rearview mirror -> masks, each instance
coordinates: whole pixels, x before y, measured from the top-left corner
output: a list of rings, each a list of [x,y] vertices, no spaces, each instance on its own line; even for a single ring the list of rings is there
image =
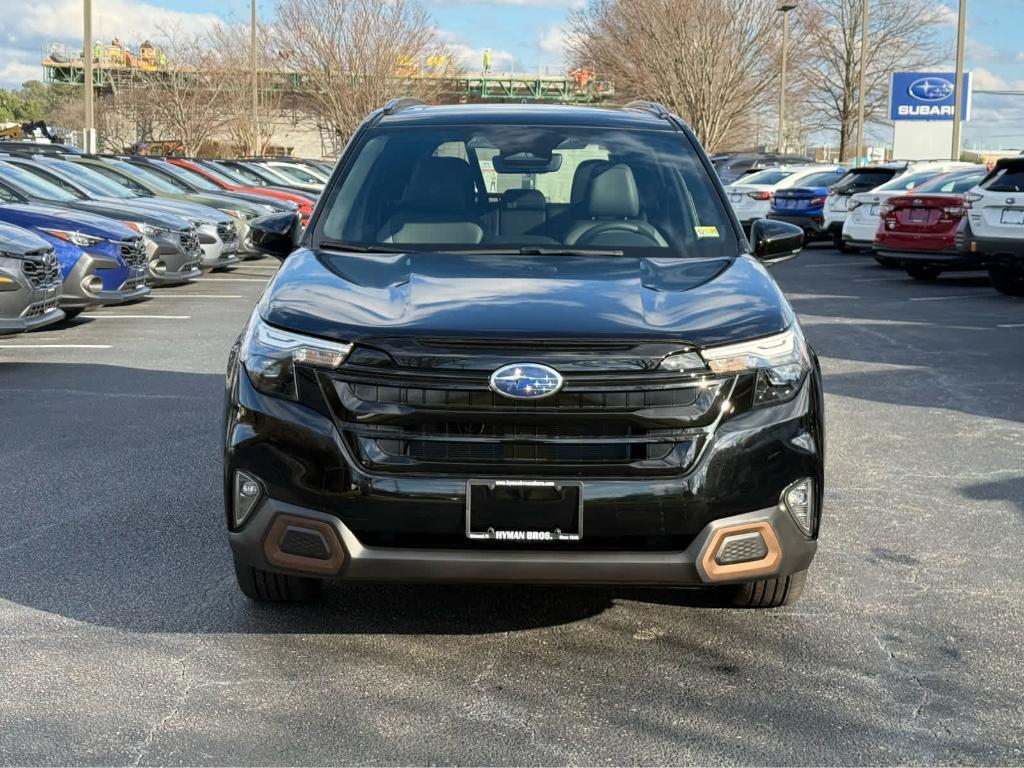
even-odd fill
[[[804,232],[800,227],[786,222],[768,219],[758,219],[751,225],[750,241],[754,256],[768,265],[781,262],[795,257],[800,253],[804,242]]]
[[[297,246],[301,229],[300,215],[294,211],[286,211],[278,213],[270,214],[255,219],[249,222],[249,237],[254,249],[283,261],[294,251]]]

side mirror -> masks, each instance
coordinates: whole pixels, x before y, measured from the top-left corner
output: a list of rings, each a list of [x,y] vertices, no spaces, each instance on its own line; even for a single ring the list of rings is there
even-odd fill
[[[270,255],[283,261],[294,251],[297,246],[301,229],[300,215],[294,211],[285,211],[262,216],[249,222],[249,235],[253,248],[263,253]]]
[[[750,240],[754,256],[768,265],[781,262],[796,257],[800,252],[804,243],[804,232],[800,227],[786,222],[768,219],[758,219],[751,225]]]

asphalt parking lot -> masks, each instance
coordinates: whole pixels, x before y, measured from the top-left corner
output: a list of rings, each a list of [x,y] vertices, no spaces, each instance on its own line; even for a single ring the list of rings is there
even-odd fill
[[[824,364],[828,416],[828,481],[821,547],[802,601],[791,609],[748,611],[717,608],[688,593],[638,590],[465,587],[334,586],[315,607],[254,607],[236,589],[222,526],[219,428],[225,353],[274,268],[273,261],[247,262],[230,274],[214,274],[191,286],[158,290],[147,303],[89,313],[69,324],[0,342],[0,761],[6,764],[538,764],[733,763],[756,764],[1019,764],[1024,761],[1024,676],[1020,640],[1024,609],[1024,302],[999,295],[978,276],[949,276],[931,285],[879,267],[871,259],[814,247],[776,271]]]

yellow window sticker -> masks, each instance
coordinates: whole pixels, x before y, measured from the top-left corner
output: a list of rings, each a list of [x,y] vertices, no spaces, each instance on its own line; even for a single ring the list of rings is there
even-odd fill
[[[696,226],[695,231],[698,239],[709,238],[719,238],[719,233],[716,226]]]

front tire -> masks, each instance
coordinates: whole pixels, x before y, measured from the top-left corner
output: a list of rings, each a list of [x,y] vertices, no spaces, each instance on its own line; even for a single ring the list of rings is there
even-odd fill
[[[845,254],[855,253],[857,249],[850,246],[844,241],[840,232],[834,232],[832,238],[834,248]]]
[[[999,267],[988,270],[993,287],[998,291],[1006,295],[1019,297],[1024,295],[1024,269],[1004,267]]]
[[[940,268],[931,265],[913,264],[905,267],[907,274],[916,280],[925,281],[934,281],[939,277],[942,271]]]
[[[794,604],[799,598],[806,582],[808,571],[804,570],[790,575],[759,580],[734,586],[728,597],[728,601],[732,606],[748,608],[772,608]]]
[[[311,602],[320,596],[323,581],[318,579],[301,577],[258,569],[240,561],[236,557],[234,567],[239,588],[247,597],[256,602],[281,603],[292,603]]]
[[[79,316],[84,310],[84,308],[74,308],[70,309],[64,309],[65,317],[65,321],[71,320]]]

